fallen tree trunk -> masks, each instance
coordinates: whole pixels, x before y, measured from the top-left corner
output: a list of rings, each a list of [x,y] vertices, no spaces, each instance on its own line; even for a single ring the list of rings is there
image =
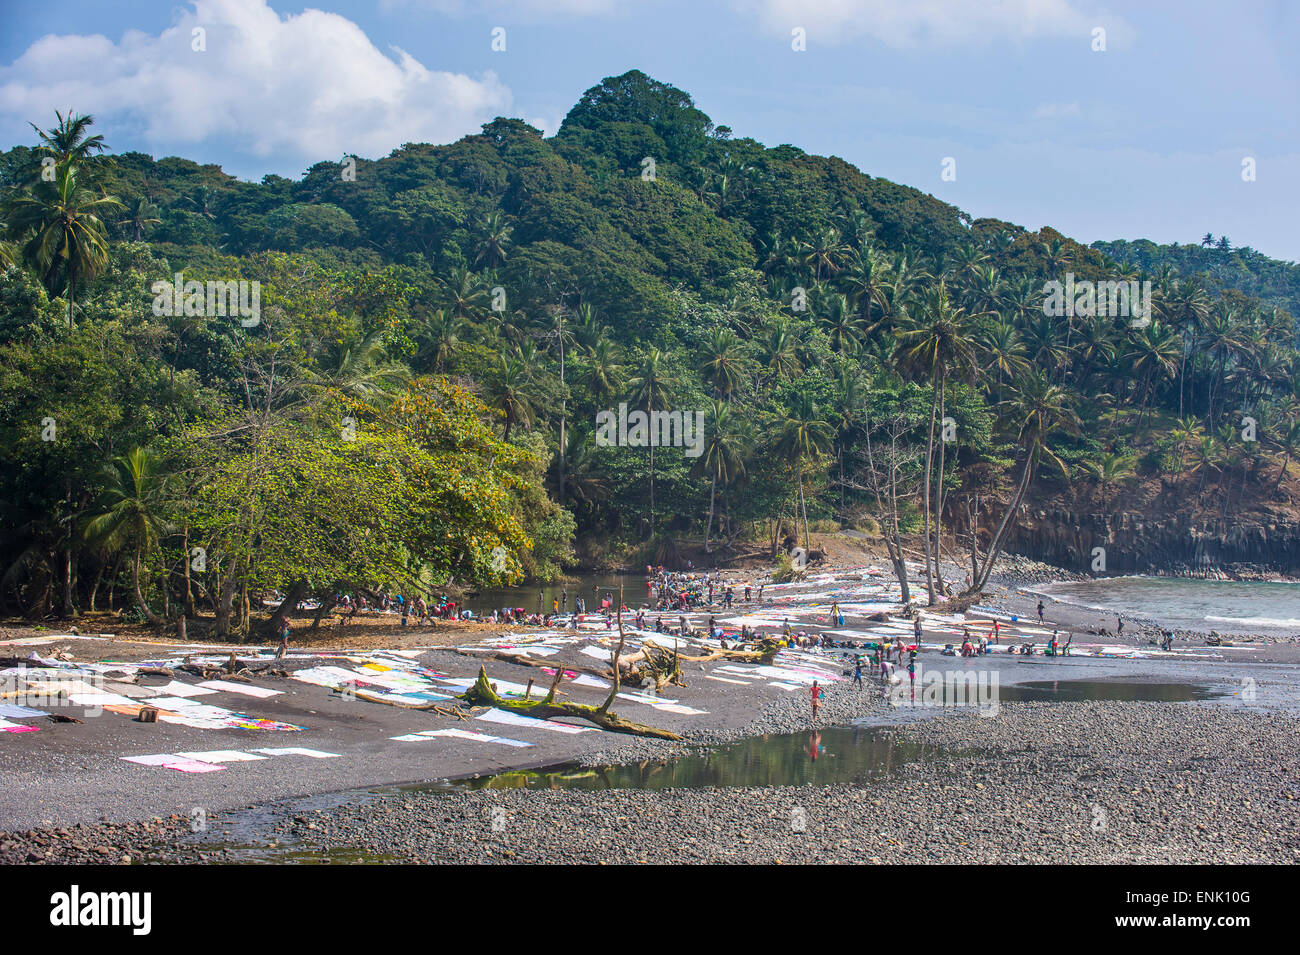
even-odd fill
[[[670,731],[648,726],[624,719],[608,709],[618,690],[616,655],[615,682],[605,703],[598,707],[574,702],[557,702],[555,698],[559,684],[563,678],[563,668],[558,668],[551,688],[545,697],[536,701],[507,700],[499,696],[492,688],[485,669],[481,667],[477,681],[460,698],[473,705],[492,707],[538,719],[553,719],[559,717],[568,717],[586,720],[613,732],[680,741],[681,736]]]
[[[380,703],[397,707],[415,710],[436,712],[440,715],[449,716],[454,716],[459,719],[464,720],[468,718],[460,710],[444,708],[433,702],[422,704],[408,704],[385,699],[381,696],[371,694],[353,687],[350,691],[355,698],[374,703]]]

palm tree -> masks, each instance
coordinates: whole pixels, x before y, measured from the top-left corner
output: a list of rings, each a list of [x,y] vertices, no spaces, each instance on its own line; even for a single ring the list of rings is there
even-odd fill
[[[878,307],[883,315],[888,303],[886,291],[889,275],[888,266],[871,246],[864,246],[850,262],[845,272],[840,278],[842,287],[846,289],[850,300],[862,314],[866,333],[870,334],[877,329],[872,317],[873,304]]]
[[[480,245],[475,261],[476,265],[481,263],[491,270],[504,264],[507,258],[506,246],[509,242],[512,230],[506,215],[500,209],[494,209],[483,216],[480,225]]]
[[[951,306],[945,282],[941,280],[923,299],[915,315],[909,315],[898,332],[903,369],[922,379],[928,379],[932,388],[932,405],[930,417],[924,480],[924,524],[927,584],[930,606],[936,602],[935,583],[938,572],[942,511],[943,450],[940,451],[939,502],[935,513],[936,541],[932,552],[930,537],[935,426],[949,373],[967,381],[974,378],[977,365],[976,351],[973,342],[976,330],[972,318],[964,310]]]
[[[709,410],[704,451],[692,469],[693,475],[708,474],[710,481],[710,499],[705,542],[705,553],[711,553],[711,535],[715,512],[715,494],[719,483],[725,489],[739,482],[745,476],[744,453],[746,442],[739,423],[733,414],[732,407],[726,401],[714,399]]]
[[[804,531],[804,547],[809,548],[809,533],[805,498],[803,486],[803,473],[806,463],[828,450],[832,437],[830,425],[820,417],[811,396],[801,391],[795,397],[793,404],[780,424],[775,451],[795,470],[798,487],[798,496]]]
[[[1204,326],[1204,347],[1215,363],[1216,369],[1212,375],[1208,390],[1206,426],[1207,430],[1215,427],[1216,385],[1223,380],[1228,358],[1242,348],[1239,326],[1239,316],[1236,310],[1221,304],[1207,316]]]
[[[137,196],[131,204],[128,217],[118,222],[117,226],[128,226],[132,229],[133,241],[138,242],[142,241],[147,226],[160,224],[161,220],[157,216],[158,209],[147,197]]]
[[[996,384],[1000,388],[1005,380],[1018,378],[1029,366],[1025,358],[1025,347],[1020,335],[1013,324],[1007,321],[995,321],[981,336],[979,345],[986,363],[987,372],[997,372]],[[985,385],[992,384],[991,374],[985,377]]]
[[[841,491],[840,514],[844,514],[846,507],[845,493],[848,482],[845,470],[844,455],[845,449],[852,446],[863,432],[863,393],[860,387],[861,377],[859,368],[843,366],[836,380],[834,417],[835,447],[837,463],[837,473]]]
[[[460,342],[460,333],[463,323],[447,309],[435,309],[430,313],[416,333],[416,338],[420,346],[419,355],[431,357],[433,371],[440,372],[446,362],[450,360]]]
[[[1080,427],[1079,419],[1071,407],[1069,395],[1061,386],[1053,384],[1041,370],[1035,370],[1020,380],[1013,397],[1004,403],[1003,425],[1014,425],[1016,438],[1025,452],[1022,470],[1014,492],[1001,521],[991,541],[984,560],[965,595],[978,594],[985,585],[1010,531],[1014,526],[1022,503],[1040,458],[1046,458],[1064,474],[1068,474],[1068,467],[1048,446],[1049,438],[1057,432],[1077,433]]]
[[[658,348],[650,347],[641,361],[636,374],[628,383],[630,400],[649,415],[656,411],[666,410],[676,399],[677,382],[668,369],[666,357]],[[652,424],[650,447],[650,537],[654,537],[656,524],[655,505],[655,437]]]
[[[111,158],[102,155],[107,148],[102,135],[87,136],[88,130],[95,120],[89,115],[75,115],[70,110],[66,116],[56,110],[58,125],[48,130],[43,130],[30,123],[41,141],[35,151],[53,159],[57,167],[73,165],[88,169],[97,166],[111,164]]]
[[[739,388],[743,380],[741,346],[740,340],[729,327],[714,328],[705,344],[705,360],[701,370],[705,381],[712,387],[715,395],[720,398],[729,399]]]
[[[793,404],[781,422],[776,441],[776,453],[792,467],[800,490],[800,512],[803,518],[803,547],[809,546],[809,513],[803,494],[803,467],[808,461],[825,452],[831,445],[831,427],[819,415],[812,397],[801,390],[794,398]]]
[[[504,418],[504,441],[509,442],[511,430],[517,424],[526,428],[531,426],[536,414],[536,407],[539,397],[525,356],[517,348],[514,354],[500,354],[496,373],[489,381],[488,392],[491,406],[500,411]]]
[[[1274,486],[1274,491],[1279,487],[1286,475],[1290,460],[1300,453],[1300,421],[1293,419],[1286,422],[1277,438],[1277,443],[1284,453],[1284,462]]]
[[[474,322],[488,306],[488,294],[479,277],[462,265],[453,268],[446,279],[440,280],[443,296],[443,305],[459,321]]]
[[[864,331],[862,321],[856,314],[845,295],[839,294],[830,297],[828,304],[820,310],[819,323],[828,336],[831,347],[835,352],[846,355],[855,355],[859,349]]]
[[[1143,327],[1131,329],[1129,353],[1127,357],[1134,376],[1143,383],[1141,389],[1142,397],[1139,420],[1145,415],[1153,389],[1158,382],[1174,375],[1178,366],[1181,350],[1181,342],[1172,330],[1156,320]]]
[[[580,359],[580,380],[588,389],[599,406],[607,405],[622,386],[623,366],[618,362],[619,350],[618,345],[606,337],[601,336]]]
[[[780,319],[773,323],[760,347],[760,356],[763,364],[774,380],[783,380],[792,377],[798,373],[802,366],[797,353],[797,340],[788,320]]]
[[[195,215],[211,220],[216,219],[213,210],[214,204],[217,198],[217,192],[211,187],[204,185],[197,188],[192,196],[188,197],[187,201],[195,208]]]
[[[1109,514],[1107,491],[1117,485],[1136,476],[1135,456],[1112,452],[1105,452],[1097,459],[1083,462],[1083,468],[1096,483],[1102,494],[1102,513]]]
[[[76,163],[69,162],[56,166],[54,181],[41,180],[35,183],[29,192],[16,195],[5,205],[4,216],[10,236],[22,242],[22,255],[37,271],[50,294],[67,287],[69,331],[73,330],[73,313],[77,284],[95,278],[107,263],[107,239],[103,216],[122,206],[118,200],[102,192],[96,194],[79,178]]]
[[[161,473],[159,457],[147,449],[137,447],[125,455],[116,458],[103,470],[104,488],[99,498],[97,511],[85,525],[85,537],[98,545],[114,551],[133,550],[132,577],[135,599],[146,619],[153,625],[163,622],[149,607],[142,594],[140,582],[140,566],[143,557],[147,557],[171,529],[163,514],[168,479]]]
[[[348,343],[333,356],[325,346],[318,345],[309,351],[314,364],[301,366],[302,381],[297,385],[300,389],[320,395],[330,394],[360,400],[367,400],[391,392],[395,387],[409,378],[409,370],[405,364],[388,359],[385,352],[382,329],[377,329],[364,338]]]

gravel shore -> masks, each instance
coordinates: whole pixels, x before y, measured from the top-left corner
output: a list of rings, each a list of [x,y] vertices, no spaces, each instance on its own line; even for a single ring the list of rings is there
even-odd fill
[[[304,856],[346,861],[389,860],[445,863],[540,862],[622,863],[737,862],[1294,863],[1300,860],[1300,759],[1294,745],[1300,720],[1291,715],[1188,704],[1089,702],[1007,704],[995,720],[955,712],[888,730],[901,741],[925,745],[930,757],[907,763],[885,776],[850,785],[716,789],[573,791],[528,790],[420,791],[353,798],[331,808],[305,810],[292,804],[262,811],[258,839],[279,843]],[[0,849],[0,861],[119,862],[125,859],[185,863],[225,858],[220,845],[192,844],[188,820],[170,819],[134,826],[77,827],[64,833],[10,834]]]

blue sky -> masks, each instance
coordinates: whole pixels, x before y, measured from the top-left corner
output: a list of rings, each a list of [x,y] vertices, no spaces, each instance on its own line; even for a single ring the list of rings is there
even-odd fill
[[[1084,242],[1115,237],[1194,242],[1208,230],[1282,259],[1300,260],[1300,64],[1300,3],[1151,2],[1103,5],[1084,0],[717,0],[713,2],[626,0],[324,0],[311,8],[284,0],[205,0],[190,2],[6,1],[0,35],[0,147],[33,141],[28,120],[50,125],[55,107],[93,113],[110,146],[217,163],[240,178],[300,174],[313,162],[351,152],[375,158],[408,141],[450,142],[498,115],[519,116],[552,133],[579,95],[602,78],[636,68],[689,92],[714,121],[769,145],[792,143],[811,152],[841,156],[866,172],[918,187],[979,216],[996,216],[1034,229],[1049,224]],[[506,51],[491,50],[493,27],[505,28]],[[956,180],[941,180],[943,158],[955,159]],[[1242,160],[1255,160],[1256,181],[1242,181]],[[806,50],[793,51],[791,30],[806,32]],[[1106,50],[1093,51],[1095,28],[1105,29]],[[192,50],[195,28],[202,28],[205,50]]]

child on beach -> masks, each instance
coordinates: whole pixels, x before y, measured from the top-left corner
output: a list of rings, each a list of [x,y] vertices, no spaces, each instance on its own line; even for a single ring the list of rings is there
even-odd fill
[[[816,721],[820,705],[820,700],[823,692],[819,685],[818,681],[814,680],[810,691],[811,695],[812,718],[814,722]]]

